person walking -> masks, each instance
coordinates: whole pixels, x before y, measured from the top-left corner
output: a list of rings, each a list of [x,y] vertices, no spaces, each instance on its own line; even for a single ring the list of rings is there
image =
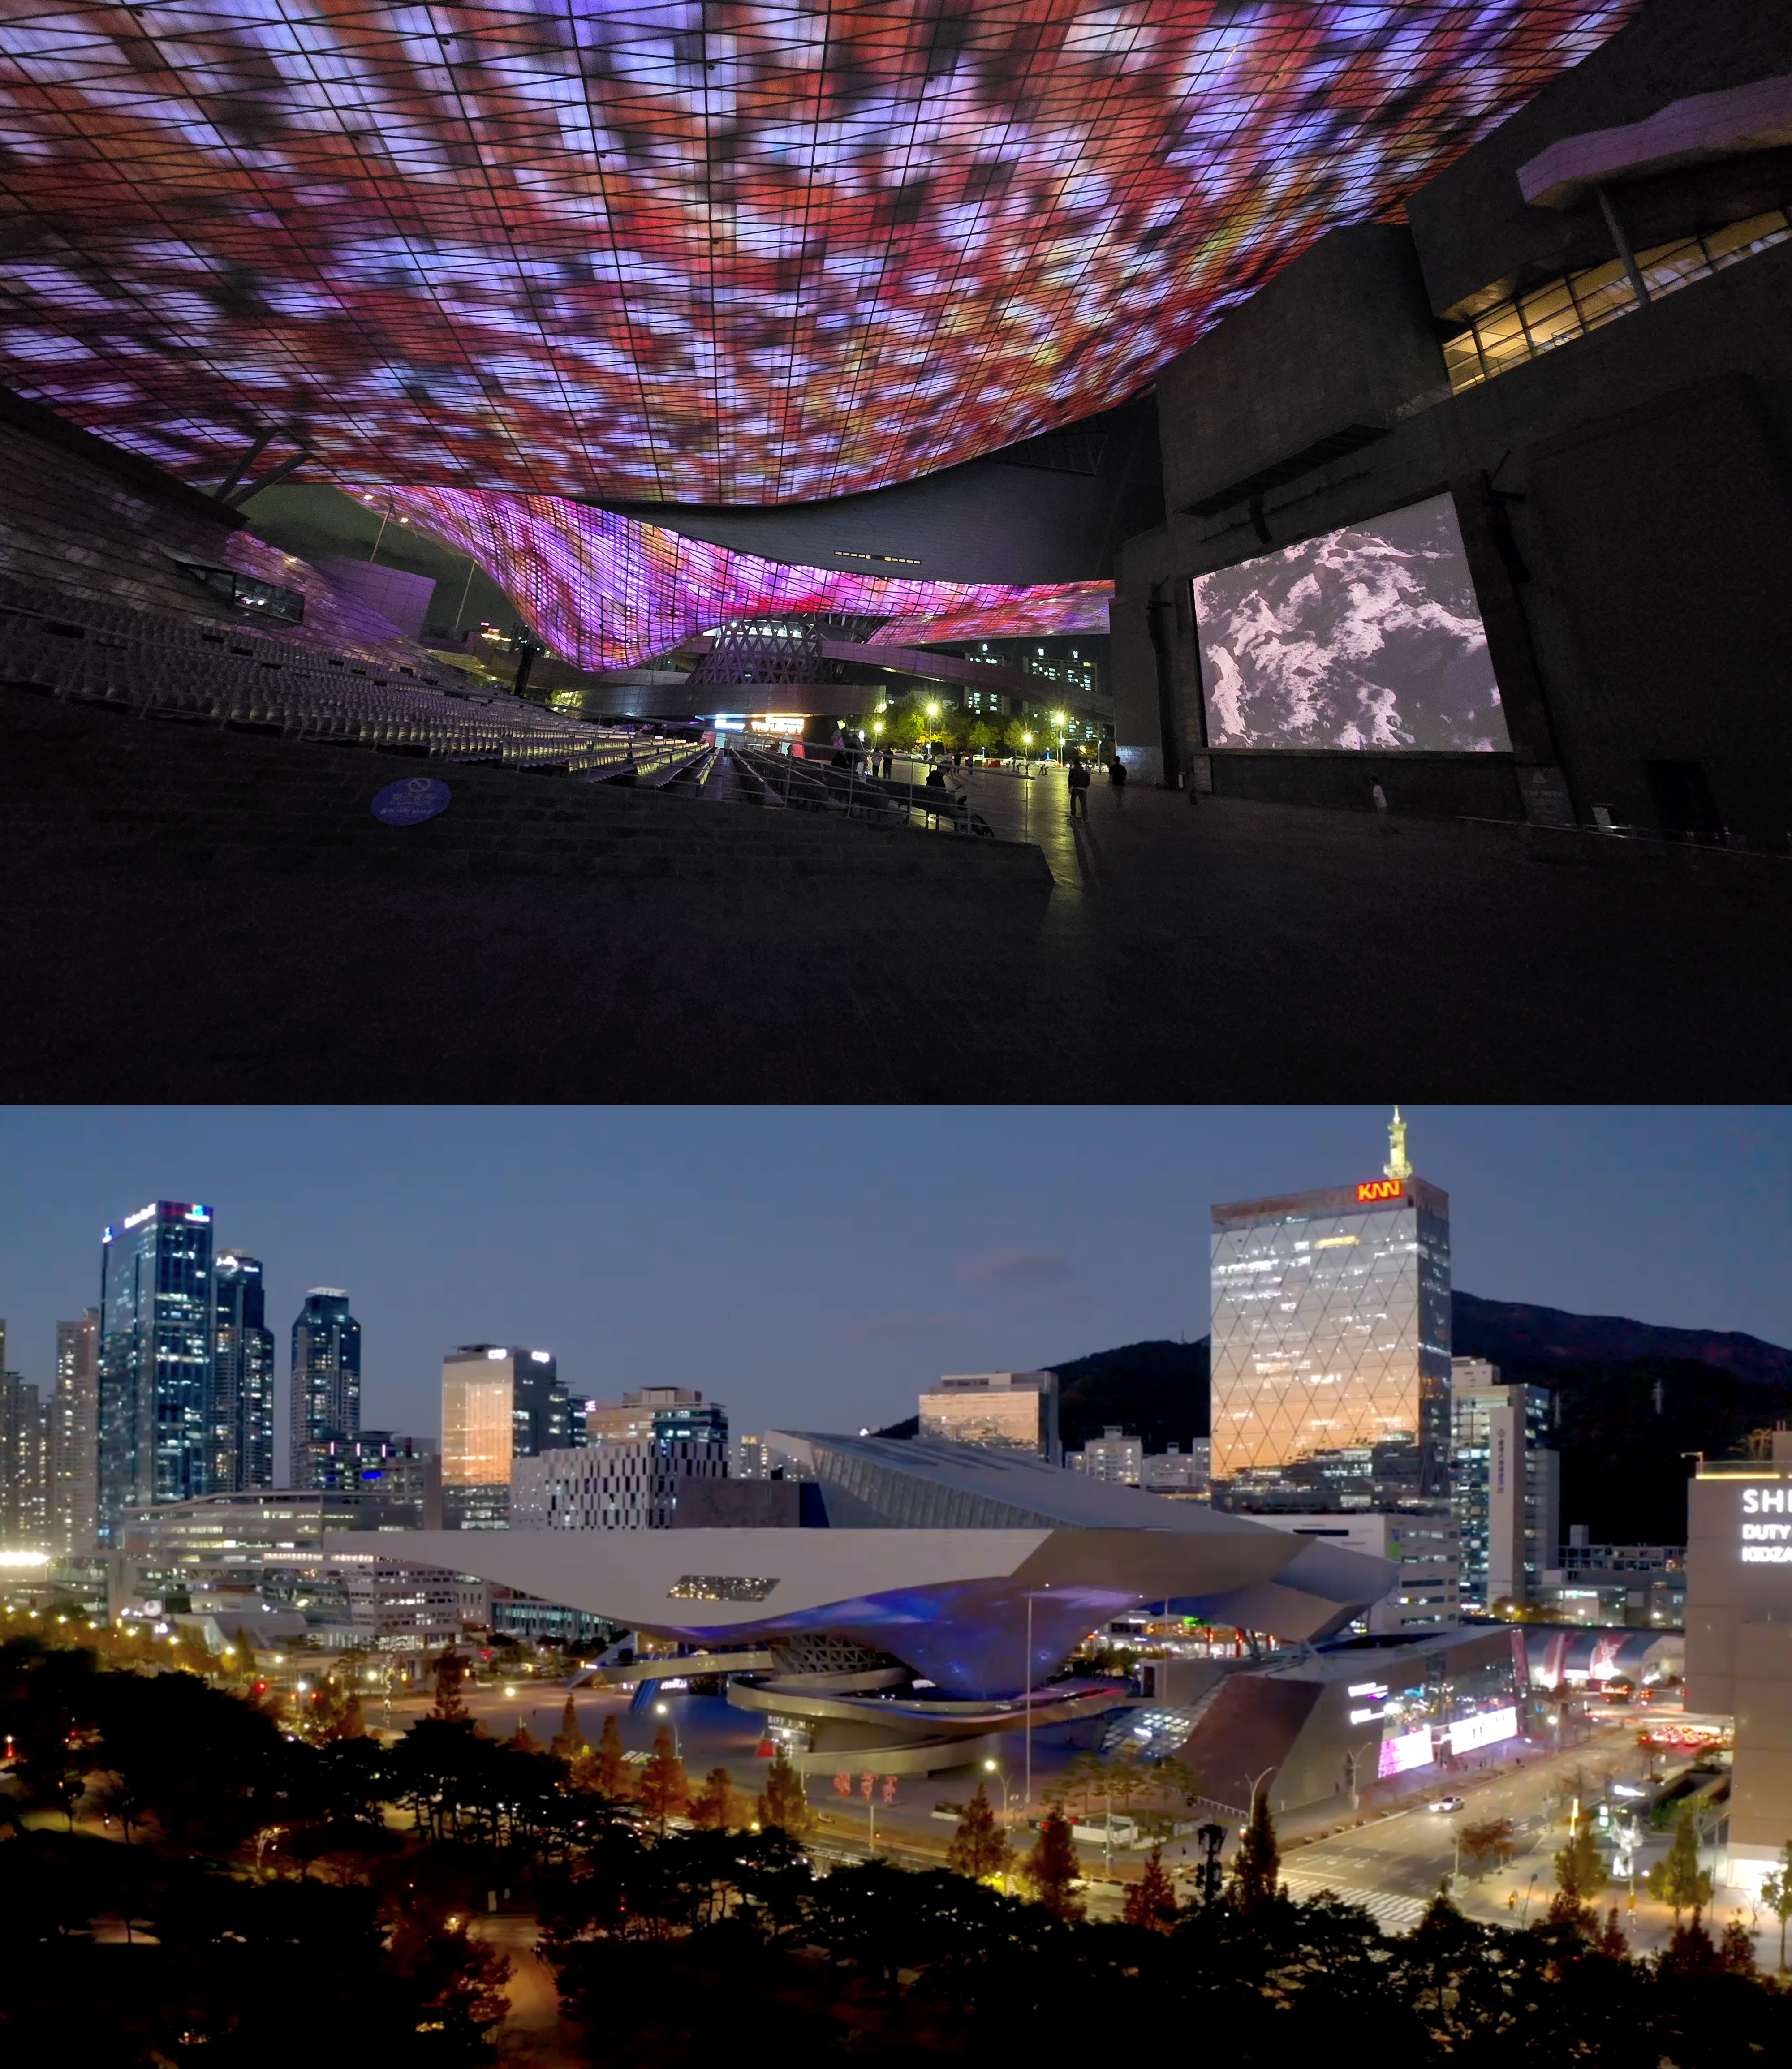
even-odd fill
[[[1087,819],[1087,792],[1091,781],[1088,769],[1078,757],[1073,757],[1068,766],[1069,816],[1073,819],[1080,817]]]
[[[1110,786],[1115,795],[1116,809],[1123,808],[1128,775],[1125,764],[1116,752],[1109,763],[1109,776]]]

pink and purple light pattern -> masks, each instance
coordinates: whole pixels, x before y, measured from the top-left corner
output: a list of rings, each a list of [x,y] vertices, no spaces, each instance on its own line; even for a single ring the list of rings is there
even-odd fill
[[[259,428],[281,423],[337,478],[709,504],[816,500],[907,480],[1082,418],[1122,400],[1329,228],[1378,218],[1627,22],[1642,0],[0,0],[0,378],[190,480],[218,479]]]
[[[588,671],[635,667],[721,622],[759,612],[839,612],[891,620],[877,637],[916,643],[1039,634],[1106,631],[1112,584],[1104,581],[1023,586],[898,579],[787,565],[725,548],[565,499],[441,488],[406,488],[385,492],[394,512],[467,553],[506,591],[551,652]]]

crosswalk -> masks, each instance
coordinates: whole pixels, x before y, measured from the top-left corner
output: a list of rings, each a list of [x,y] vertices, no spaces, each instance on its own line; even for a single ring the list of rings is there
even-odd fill
[[[1325,1891],[1367,1911],[1385,1932],[1402,1934],[1418,1924],[1428,1908],[1429,1900],[1353,1886],[1325,1875],[1292,1870],[1284,1871],[1283,1878],[1292,1896],[1306,1900]]]

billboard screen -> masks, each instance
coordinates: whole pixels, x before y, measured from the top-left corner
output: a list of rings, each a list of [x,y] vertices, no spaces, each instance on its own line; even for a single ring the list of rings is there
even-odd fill
[[[1378,1779],[1399,1774],[1429,1764],[1432,1757],[1431,1729],[1428,1725],[1384,1740],[1380,1746],[1377,1772]]]
[[[909,642],[1106,630],[1112,585],[1106,580],[1026,586],[890,577],[771,561],[570,500],[434,488],[383,491],[378,505],[469,554],[512,599],[551,653],[588,671],[634,667],[734,618],[759,613],[842,612],[885,621]]]
[[[1519,1734],[1516,1708],[1505,1707],[1454,1722],[1448,1728],[1448,1739],[1451,1753],[1458,1754],[1512,1739]]]
[[[913,478],[1115,405],[1332,227],[1374,221],[1621,27],[1640,0],[613,0],[600,4],[210,0],[183,6],[43,0],[13,6],[0,62],[0,379],[195,480],[218,480],[263,424],[288,423],[337,478],[712,503],[817,500]]]
[[[1504,751],[1510,744],[1452,500],[1446,493],[1195,578],[1194,590],[1210,747]]]

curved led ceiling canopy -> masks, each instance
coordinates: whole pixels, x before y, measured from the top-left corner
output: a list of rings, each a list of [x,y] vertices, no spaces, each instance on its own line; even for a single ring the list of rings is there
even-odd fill
[[[738,504],[820,498],[904,480],[1084,416],[1123,398],[1326,229],[1377,217],[1625,23],[1640,0],[658,0],[654,3],[375,6],[345,0],[0,0],[0,378],[190,479],[215,479],[259,427],[284,423],[340,479]]]
[[[746,554],[565,499],[424,488],[382,492],[381,505],[471,555],[513,601],[552,652],[589,671],[634,667],[725,621],[759,612],[842,612],[889,621],[907,642],[1106,630],[1112,584],[1104,581],[1023,587],[897,579],[793,565]]]

